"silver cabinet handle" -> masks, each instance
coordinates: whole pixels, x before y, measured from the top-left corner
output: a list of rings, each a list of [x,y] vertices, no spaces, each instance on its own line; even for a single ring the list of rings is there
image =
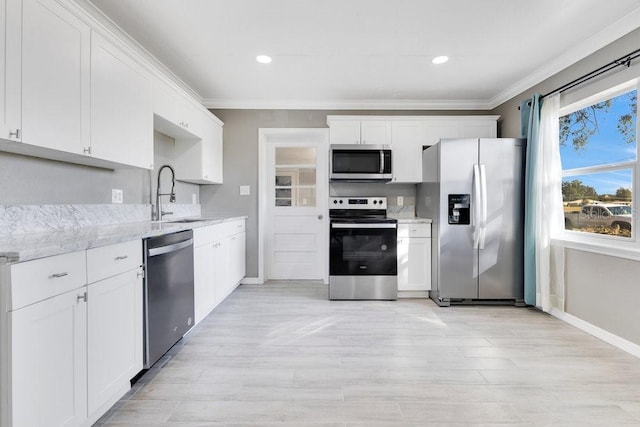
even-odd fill
[[[84,294],[78,295],[77,296],[77,302],[81,301],[87,302],[88,298],[87,292],[82,293]]]
[[[64,272],[60,273],[56,273],[49,276],[49,280],[50,279],[60,278],[68,275],[68,272]]]
[[[124,260],[128,258],[128,256],[126,255],[122,255],[124,256],[119,256],[115,257],[116,262],[117,261],[120,260]]]
[[[9,131],[9,138],[15,137],[16,139],[20,139],[21,131],[20,129],[16,129],[15,131]]]
[[[317,218],[320,220],[324,219],[323,218],[323,215],[321,214],[319,214]]]

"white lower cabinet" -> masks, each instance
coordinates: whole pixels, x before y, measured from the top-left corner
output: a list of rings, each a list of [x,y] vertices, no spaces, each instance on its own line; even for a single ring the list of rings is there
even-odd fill
[[[88,285],[88,315],[87,319],[88,353],[88,412],[91,420],[95,421],[119,399],[130,387],[130,380],[143,369],[143,288],[141,267]]]
[[[1,332],[0,355],[1,366],[0,385],[0,423],[3,427],[16,426],[81,426],[87,419],[87,334],[86,267],[84,250],[62,255],[9,265],[0,266],[0,300],[4,301],[0,315]]]
[[[130,380],[143,369],[143,297],[142,246],[140,240],[136,240],[87,250],[88,304],[87,327],[88,345],[88,415],[91,422],[95,421],[119,399],[130,387]]]
[[[28,306],[9,313],[11,329],[11,386],[10,390],[11,417],[6,426],[28,426],[32,427],[67,426],[76,426],[83,425],[87,418],[87,333],[85,288],[80,288]]]
[[[215,256],[215,252],[213,236],[215,226],[210,226],[206,227],[193,229],[194,237],[194,305],[195,325],[203,319],[212,311],[216,304],[216,298],[214,290],[215,276],[216,267],[214,262]]]
[[[84,426],[96,422],[130,387],[130,381],[143,367],[143,334],[142,251],[141,240],[129,242],[8,265],[0,265],[0,300],[6,301],[0,314],[0,427],[25,426]]]
[[[196,323],[200,322],[207,315],[234,290],[245,275],[245,262],[246,244],[245,219],[194,229],[194,302]]]
[[[398,241],[397,245],[398,267],[398,291],[429,291],[431,288],[431,224],[406,224],[398,223]]]

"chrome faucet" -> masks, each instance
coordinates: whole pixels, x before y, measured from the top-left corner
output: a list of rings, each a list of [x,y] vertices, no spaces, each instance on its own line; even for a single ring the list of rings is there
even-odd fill
[[[156,199],[155,220],[162,221],[162,216],[165,214],[171,214],[174,212],[163,211],[160,202],[160,196],[169,195],[169,203],[175,203],[176,199],[175,194],[175,172],[173,168],[169,165],[162,165],[158,171],[157,178]],[[161,173],[166,167],[171,171],[172,187],[170,193],[161,193],[160,184]]]

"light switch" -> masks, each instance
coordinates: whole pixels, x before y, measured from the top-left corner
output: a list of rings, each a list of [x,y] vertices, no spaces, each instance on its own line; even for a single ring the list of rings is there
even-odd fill
[[[397,206],[403,206],[404,202],[403,204],[403,196],[397,196]]]
[[[251,195],[250,194],[250,186],[248,185],[242,185],[239,187],[240,195],[245,196]]]
[[[112,189],[112,203],[117,204],[122,204],[123,202],[123,190],[121,189]]]

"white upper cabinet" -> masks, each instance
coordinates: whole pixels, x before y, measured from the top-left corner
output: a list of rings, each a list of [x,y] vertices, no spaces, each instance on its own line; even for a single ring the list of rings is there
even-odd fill
[[[0,0],[0,24],[5,30],[0,32],[0,138],[8,139],[14,141],[20,141],[21,132],[20,111],[21,83],[21,25],[22,21],[20,0]]]
[[[337,120],[337,121],[329,123],[330,131],[330,144],[360,144],[360,120]]]
[[[371,145],[390,145],[392,142],[392,122],[388,120],[369,120],[361,122],[361,143]]]
[[[362,143],[380,145],[390,145],[392,149],[392,168],[393,178],[391,183],[417,183],[422,181],[422,147],[433,145],[443,138],[491,138],[497,136],[497,121],[500,116],[327,116],[327,123],[330,129],[330,144],[347,144]]]
[[[177,139],[198,139],[202,138],[205,131],[206,124],[203,119],[202,110],[189,99],[160,79],[156,78],[153,83],[153,99],[154,129],[164,134]]]
[[[200,113],[202,121],[205,125],[202,129],[202,139],[182,139],[176,138],[175,143],[174,158],[176,175],[176,179],[187,182],[202,184],[219,184],[223,183],[223,134],[222,123],[213,115],[204,113]]]
[[[361,144],[384,145],[391,144],[391,121],[387,120],[368,120],[334,119],[339,116],[333,116],[334,120],[328,117],[328,122],[330,129],[330,144]]]
[[[3,138],[23,142],[32,146],[39,146],[69,153],[82,154],[89,145],[90,55],[90,28],[55,0],[23,0],[20,17],[19,0],[7,0],[6,62],[5,75],[7,105]]]
[[[150,169],[153,169],[153,119],[151,101],[150,77],[144,69],[123,51],[94,32],[92,36],[91,61],[91,154],[96,157],[116,163]]]
[[[393,122],[392,129],[393,148],[392,151],[392,165],[393,177],[392,182],[420,182],[422,178],[422,171],[421,162],[416,161],[416,158],[421,158],[422,154],[423,138],[423,124],[419,121],[400,121]]]

